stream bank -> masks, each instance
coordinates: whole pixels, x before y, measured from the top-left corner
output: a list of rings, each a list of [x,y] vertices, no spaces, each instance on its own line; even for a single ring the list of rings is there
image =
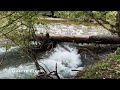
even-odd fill
[[[90,65],[83,70],[84,71],[79,71],[74,78],[75,79],[120,79],[120,55],[119,55],[115,53],[112,54],[108,56],[106,60],[102,60],[92,65]]]

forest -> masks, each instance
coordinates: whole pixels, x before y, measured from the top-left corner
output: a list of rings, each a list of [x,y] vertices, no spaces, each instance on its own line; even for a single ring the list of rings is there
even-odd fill
[[[120,11],[0,11],[0,79],[120,79]]]

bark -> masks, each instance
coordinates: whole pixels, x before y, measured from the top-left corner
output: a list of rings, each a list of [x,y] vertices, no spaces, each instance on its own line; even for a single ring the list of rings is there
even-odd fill
[[[117,17],[116,22],[117,33],[120,38],[120,11],[117,11],[117,16],[116,19]]]
[[[54,11],[51,11],[51,17],[54,17]]]
[[[83,43],[90,43],[105,44],[120,44],[120,37],[114,36],[50,36],[49,35],[49,40],[59,43],[57,42],[68,42]],[[42,41],[43,39],[43,41],[47,39],[48,39],[46,36],[37,36],[39,35],[36,36],[37,40]]]

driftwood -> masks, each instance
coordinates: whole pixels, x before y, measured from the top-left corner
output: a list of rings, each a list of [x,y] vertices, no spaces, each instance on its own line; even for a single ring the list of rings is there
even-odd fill
[[[114,36],[84,36],[80,35],[82,36],[50,36],[49,35],[49,40],[56,42],[68,42],[83,43],[89,43],[104,44],[120,44],[120,37]],[[42,36],[36,35],[37,40],[42,41],[43,39],[43,41],[47,39],[48,39],[46,36]],[[30,40],[33,41],[33,39]]]

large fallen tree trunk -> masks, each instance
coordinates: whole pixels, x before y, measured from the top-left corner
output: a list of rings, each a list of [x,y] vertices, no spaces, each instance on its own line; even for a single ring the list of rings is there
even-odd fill
[[[83,43],[90,43],[105,44],[120,44],[120,37],[114,36],[49,36],[49,39],[45,36],[42,36],[36,35],[36,40],[39,41],[46,40],[47,39],[52,41],[59,42],[68,42]]]

